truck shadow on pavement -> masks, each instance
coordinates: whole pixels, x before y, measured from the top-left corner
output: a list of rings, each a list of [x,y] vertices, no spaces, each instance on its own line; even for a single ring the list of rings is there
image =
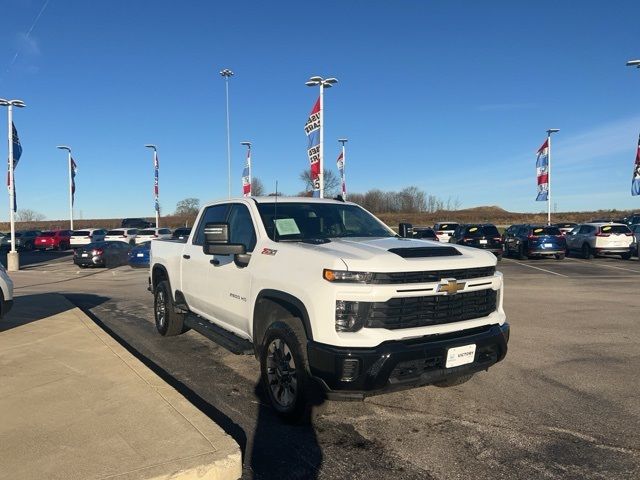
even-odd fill
[[[28,295],[21,295],[14,297],[14,307],[4,318],[0,319],[0,332],[2,332],[50,317],[67,311],[76,307],[63,299],[57,294],[30,294]],[[23,307],[28,305],[28,309]]]

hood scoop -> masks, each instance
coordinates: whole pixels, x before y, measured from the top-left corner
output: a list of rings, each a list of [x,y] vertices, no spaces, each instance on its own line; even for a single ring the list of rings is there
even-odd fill
[[[438,257],[458,256],[463,254],[460,251],[453,247],[446,246],[448,247],[429,247],[407,248],[397,248],[389,249],[388,251],[397,255],[403,258],[415,258]]]

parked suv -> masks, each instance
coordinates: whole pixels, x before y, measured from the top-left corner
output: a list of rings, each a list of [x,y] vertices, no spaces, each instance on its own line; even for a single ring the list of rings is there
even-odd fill
[[[552,257],[562,261],[565,257],[567,244],[565,238],[557,226],[534,225],[521,225],[516,228],[508,230],[505,234],[504,249],[505,255],[515,254],[519,259],[525,259],[533,257]]]
[[[71,230],[56,230],[54,231],[46,231],[41,233],[36,237],[34,245],[36,249],[41,250],[54,249],[62,251],[70,248]]]
[[[23,231],[15,232],[16,250],[33,250],[35,246],[35,240],[41,232],[40,230],[29,230]],[[7,244],[10,248],[11,245],[11,237],[9,236]]]
[[[123,228],[121,229],[116,229],[107,231],[104,241],[117,241],[129,243],[131,245],[135,245],[135,240],[139,229],[131,228]]]
[[[435,241],[439,241],[438,237],[433,229],[429,227],[413,227],[413,238],[427,240]]]
[[[155,224],[141,218],[126,218],[122,220],[121,225],[122,228],[134,228],[143,229],[151,227],[155,225]]]
[[[571,230],[577,226],[577,223],[573,222],[563,222],[561,223],[556,223],[554,226],[558,227],[562,234],[566,234],[571,231]]]
[[[450,237],[458,226],[459,224],[455,222],[438,222],[433,227],[440,242],[445,242],[445,243],[449,242]]]
[[[503,253],[502,239],[498,230],[493,224],[461,224],[455,230],[448,242],[487,250],[495,254],[499,261],[501,260]]]
[[[157,239],[171,239],[172,235],[171,230],[167,228],[153,228],[147,229],[139,230],[136,236],[135,241],[136,244],[140,244],[149,241]]]
[[[85,245],[95,242],[99,242],[104,241],[105,236],[107,232],[105,229],[86,228],[88,229],[77,230],[73,231],[71,235],[70,243],[72,248],[74,248]]]
[[[619,254],[621,258],[627,260],[631,258],[632,254],[633,234],[627,225],[620,223],[589,223],[582,224],[573,229],[566,237],[568,251],[573,252],[580,252],[583,259],[591,259],[595,255],[606,253],[607,254]]]

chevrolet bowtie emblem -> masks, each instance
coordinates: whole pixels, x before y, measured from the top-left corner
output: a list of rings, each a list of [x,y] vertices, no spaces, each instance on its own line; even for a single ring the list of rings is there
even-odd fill
[[[464,289],[466,282],[459,282],[455,279],[442,279],[440,284],[438,284],[436,292],[440,293],[441,292],[449,295],[453,295],[460,291]]]

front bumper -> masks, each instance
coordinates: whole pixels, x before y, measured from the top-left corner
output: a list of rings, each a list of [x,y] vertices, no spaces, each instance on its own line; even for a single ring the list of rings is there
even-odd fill
[[[485,370],[506,357],[510,328],[507,322],[501,326],[496,324],[454,333],[424,337],[419,339],[386,342],[374,348],[347,348],[309,342],[307,348],[310,371],[312,375],[323,387],[328,398],[342,400],[359,400],[365,397],[396,390],[408,389],[430,384],[450,378]],[[476,344],[476,352],[473,363],[451,368],[445,368],[448,348]],[[346,363],[351,370],[346,374]],[[345,380],[348,375],[351,379]]]

